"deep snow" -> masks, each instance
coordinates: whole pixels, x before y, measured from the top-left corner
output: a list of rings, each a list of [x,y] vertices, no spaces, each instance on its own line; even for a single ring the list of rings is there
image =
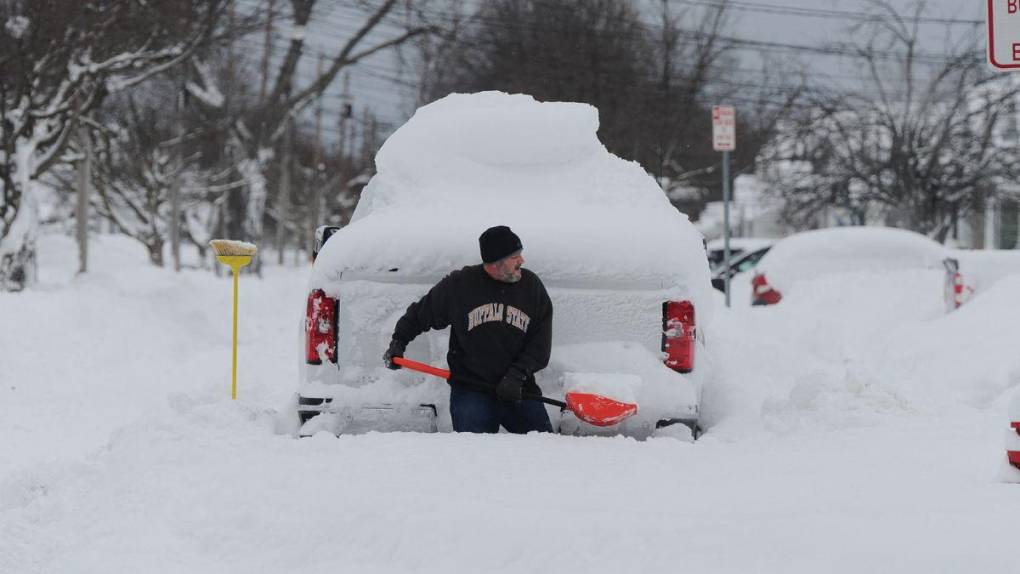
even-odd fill
[[[943,317],[903,293],[886,292],[887,304],[831,308],[839,296],[802,289],[774,308],[720,309],[708,335],[719,380],[707,390],[706,415],[714,425],[697,444],[671,439],[578,438],[557,436],[381,434],[295,439],[280,433],[296,380],[297,324],[303,309],[307,269],[265,266],[266,278],[241,277],[239,401],[230,402],[230,280],[200,271],[173,272],[149,268],[143,249],[115,236],[96,237],[91,273],[74,278],[76,253],[67,237],[41,237],[42,283],[34,290],[0,297],[0,572],[535,572],[986,572],[1015,570],[1015,526],[1020,515],[1020,486],[999,483],[1009,398],[1020,382],[1019,277],[1006,277],[958,311]]]

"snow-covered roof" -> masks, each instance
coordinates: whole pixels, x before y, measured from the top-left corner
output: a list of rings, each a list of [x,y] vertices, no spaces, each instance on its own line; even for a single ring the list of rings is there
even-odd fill
[[[757,265],[758,271],[766,274],[770,283],[781,291],[794,282],[833,273],[868,271],[887,271],[932,268],[942,268],[942,262],[947,256],[947,250],[940,244],[918,233],[900,229],[880,227],[840,227],[803,232],[788,237],[776,243]]]
[[[701,237],[685,215],[673,208],[653,178],[637,164],[611,155],[597,138],[598,110],[586,104],[536,101],[529,96],[487,92],[475,94],[453,94],[422,108],[387,140],[376,157],[377,173],[365,188],[351,222],[325,245],[316,266],[322,274],[347,271],[417,275],[441,275],[452,268],[480,262],[477,237],[489,226],[507,224],[522,238],[526,265],[547,281],[636,282],[664,287],[686,284],[696,298],[709,302],[709,274]]]

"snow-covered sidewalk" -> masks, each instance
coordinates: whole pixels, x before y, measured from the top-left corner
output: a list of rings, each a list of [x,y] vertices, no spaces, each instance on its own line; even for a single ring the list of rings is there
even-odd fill
[[[122,239],[100,237],[93,273],[72,279],[74,248],[66,238],[46,237],[42,248],[51,268],[37,291],[0,295],[0,354],[0,572],[308,572],[848,572],[1003,572],[1015,569],[1015,526],[1020,515],[1019,487],[997,482],[1009,390],[1020,382],[1020,317],[1011,297],[1016,281],[954,316],[931,318],[900,303],[878,310],[889,319],[866,338],[850,309],[821,318],[816,311],[835,302],[806,298],[785,308],[724,311],[709,334],[721,378],[708,397],[713,428],[696,444],[664,438],[640,442],[619,438],[386,434],[298,439],[279,433],[296,374],[298,324],[303,311],[306,269],[267,268],[265,279],[242,278],[239,401],[229,401],[230,281],[198,270],[176,274],[146,267],[144,253]]]

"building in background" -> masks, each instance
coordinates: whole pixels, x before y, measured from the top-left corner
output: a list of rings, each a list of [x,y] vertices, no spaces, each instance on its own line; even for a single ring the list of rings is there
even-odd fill
[[[741,175],[734,178],[733,195],[730,207],[731,237],[762,238],[770,238],[781,237],[795,231],[780,220],[781,204],[778,199],[766,196],[764,187],[757,175]],[[723,236],[724,206],[722,201],[708,202],[696,225],[709,241]]]

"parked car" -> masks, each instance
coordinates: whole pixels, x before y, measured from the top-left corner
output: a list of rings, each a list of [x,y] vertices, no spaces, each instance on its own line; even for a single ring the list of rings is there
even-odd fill
[[[778,241],[758,263],[752,281],[752,305],[772,305],[780,302],[786,292],[799,282],[830,275],[866,272],[893,273],[926,270],[937,270],[944,303],[947,310],[958,308],[963,301],[963,282],[958,263],[951,255],[950,251],[938,243],[920,234],[901,229],[878,227],[839,227],[798,233]]]
[[[743,252],[739,255],[735,257],[731,257],[731,261],[729,267],[721,263],[713,268],[712,273],[712,284],[714,288],[721,292],[725,292],[725,281],[728,273],[731,282],[736,276],[750,272],[771,248],[771,243],[763,247]]]
[[[770,238],[744,237],[732,237],[730,240],[730,256],[731,262],[735,258],[745,254],[750,251],[756,251],[771,246],[776,240]],[[724,240],[720,238],[706,242],[706,251],[710,266],[714,270],[718,268],[723,262],[725,258]]]
[[[1020,274],[1020,249],[953,249],[951,253],[953,258],[959,261],[960,271],[963,275],[966,282],[964,288],[964,301],[978,293],[989,289],[998,281],[1010,275]]]
[[[316,248],[303,324],[297,404],[303,435],[322,430],[344,433],[374,430],[449,431],[447,384],[416,372],[385,370],[381,359],[395,324],[408,306],[451,270],[479,263],[477,236],[490,225],[507,224],[522,238],[526,265],[544,281],[554,305],[553,349],[549,366],[535,375],[544,395],[561,398],[566,390],[585,389],[639,404],[639,413],[609,431],[641,438],[657,432],[676,432],[681,424],[698,431],[702,387],[708,375],[703,328],[713,318],[710,278],[700,233],[667,200],[656,183],[639,165],[614,157],[597,141],[597,110],[584,104],[535,102],[531,97],[487,93],[451,96],[424,107],[385,142],[376,159],[378,172],[366,186],[349,226],[318,233],[324,243]],[[406,357],[445,367],[449,329],[420,335],[406,350]],[[563,434],[601,434],[608,431],[582,422],[569,413],[552,412],[553,425]]]
[[[1016,391],[1009,406],[1009,427],[1005,434],[1006,458],[1005,462],[1003,466],[1002,475],[1003,480],[1016,483],[1020,483],[1020,391]]]

